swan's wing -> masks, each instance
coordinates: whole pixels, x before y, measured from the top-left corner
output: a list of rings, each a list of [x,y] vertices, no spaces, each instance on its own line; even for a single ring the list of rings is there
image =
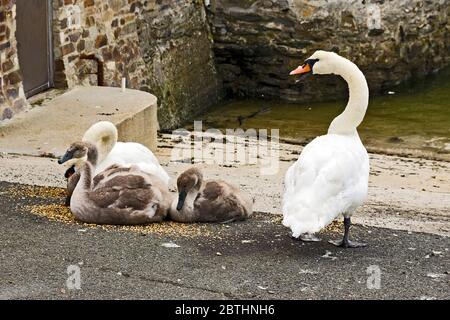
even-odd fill
[[[140,188],[138,189],[124,189],[120,194],[118,201],[116,202],[116,206],[121,209],[132,208],[135,210],[144,210],[149,206],[150,202],[157,203],[158,201],[156,200],[154,191],[150,188]]]
[[[117,164],[112,164],[114,165],[111,165],[105,169],[105,173],[107,171],[112,171],[122,168],[122,167]]]
[[[215,200],[224,193],[224,189],[221,184],[215,181],[208,181],[205,185],[205,186],[202,192],[202,197],[210,201],[214,201]]]
[[[196,211],[200,221],[211,222],[221,222],[238,219],[241,219],[249,214],[241,201],[231,190],[231,186],[224,182],[220,181],[208,181],[202,191],[194,202],[194,210]]]
[[[113,207],[122,209],[124,208],[128,208],[136,210],[142,210],[147,207],[150,202],[154,197],[154,193],[151,189],[151,186],[144,177],[137,175],[120,175],[114,177],[109,180],[104,182],[100,187],[88,193],[89,198],[95,203],[95,205],[101,208],[108,208]]]
[[[157,165],[150,163],[139,162],[135,164],[139,169],[145,172],[153,175],[157,177],[167,186],[170,182],[170,178],[166,171],[162,168],[159,164]]]
[[[96,188],[103,183],[110,177],[114,174],[120,172],[128,172],[129,168],[118,166],[120,165],[115,164],[108,167],[103,171],[97,174],[93,179],[93,185],[92,189]]]
[[[113,188],[114,190],[133,189],[146,188],[152,185],[151,183],[141,175],[128,174],[126,175],[119,175],[112,178],[104,183],[103,186],[106,188]]]
[[[120,166],[115,164],[108,167],[103,171],[97,174],[93,179],[93,185],[92,189],[97,189],[95,188],[101,187],[110,179],[114,177],[116,175],[122,175],[127,174],[131,172],[131,167],[124,166]]]
[[[368,166],[367,152],[359,141],[351,138],[332,135],[326,135],[315,139],[305,147],[297,162],[290,167],[285,178],[285,191],[283,199],[283,206],[284,224],[292,229],[295,237],[304,232],[317,232],[329,223],[340,214],[353,211],[364,199],[367,192]]]
[[[160,164],[155,155],[147,148],[139,143],[129,142],[126,143],[122,142],[118,142],[104,160],[96,167],[96,173],[102,172],[112,165],[118,165],[124,167],[128,167],[132,165],[136,165],[143,171],[154,175],[161,179],[167,186],[170,181],[170,177]]]
[[[97,174],[103,173],[108,170],[113,169],[116,167],[126,167],[127,165],[126,161],[123,159],[113,154],[112,156],[109,156],[96,166],[95,171],[96,175]]]
[[[120,159],[126,163],[135,163],[140,162],[151,163],[159,165],[159,161],[158,160],[151,150],[141,144],[132,142],[118,142],[111,151],[107,158],[111,157],[110,156],[115,158]]]
[[[96,190],[94,190],[89,192],[88,195],[89,200],[91,200],[97,208],[107,208],[114,204],[117,200],[119,196],[119,192],[118,190],[114,190],[111,188],[100,188]]]

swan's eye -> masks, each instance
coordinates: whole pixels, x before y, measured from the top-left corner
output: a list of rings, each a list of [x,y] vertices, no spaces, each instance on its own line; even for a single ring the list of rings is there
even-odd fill
[[[309,59],[305,60],[303,65],[300,66],[294,70],[289,73],[289,75],[299,75],[306,74],[312,72],[312,71],[314,64],[319,60],[317,59]]]
[[[307,63],[311,69],[312,69],[315,63],[319,61],[319,59],[307,59],[305,62],[304,67]]]

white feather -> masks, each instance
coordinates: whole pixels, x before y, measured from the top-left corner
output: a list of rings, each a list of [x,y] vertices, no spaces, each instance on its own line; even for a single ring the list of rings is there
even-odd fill
[[[365,200],[368,188],[369,162],[368,154],[359,137],[356,128],[362,122],[367,108],[369,95],[367,83],[363,74],[355,64],[335,53],[323,51],[317,51],[309,58],[316,61],[312,69],[313,74],[336,74],[341,76],[347,81],[349,88],[349,100],[344,112],[333,120],[326,135],[317,137],[304,148],[299,158],[288,170],[285,177],[285,189],[282,207],[284,225],[291,228],[294,238],[306,233],[314,233],[319,231],[330,223],[341,214],[349,218],[353,213]]]
[[[351,136],[329,134],[316,138],[304,148],[298,160],[288,170],[285,177],[285,192],[283,200],[283,224],[291,229],[295,238],[304,233],[314,233],[319,231],[330,223],[341,214],[350,214],[366,199],[369,170],[369,161],[367,152],[357,135]]]
[[[95,169],[95,174],[102,172],[108,167],[115,164],[126,167],[133,165],[137,166],[143,171],[154,175],[161,179],[168,186],[170,178],[166,171],[163,169],[155,155],[146,147],[141,144],[133,142],[117,142],[117,128],[111,122],[105,121],[100,121],[91,126],[84,135],[82,140],[88,142],[93,143],[97,148],[99,152],[99,156],[98,163]]]

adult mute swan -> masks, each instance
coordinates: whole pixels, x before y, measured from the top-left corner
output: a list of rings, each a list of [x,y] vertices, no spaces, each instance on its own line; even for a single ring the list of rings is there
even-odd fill
[[[95,175],[112,165],[127,166],[136,165],[142,170],[158,177],[168,185],[170,179],[169,176],[161,166],[158,160],[151,150],[141,144],[133,142],[118,142],[118,132],[116,126],[112,123],[108,121],[100,121],[91,126],[84,134],[82,141],[91,143],[95,145],[98,151],[97,167],[95,169]]]
[[[87,223],[110,224],[138,224],[161,221],[165,218],[168,212],[172,198],[167,186],[157,177],[141,170],[136,166],[123,167],[116,165],[111,166],[94,177],[95,163],[91,162],[99,151],[93,144],[86,142],[74,142],[60,160],[60,163],[67,163],[71,166],[73,165],[80,174],[80,178],[74,189],[70,203],[70,209],[77,219]]]
[[[349,240],[350,219],[355,210],[364,202],[368,191],[369,160],[367,152],[360,139],[357,130],[358,125],[362,122],[368,105],[369,91],[365,77],[358,67],[350,61],[332,52],[322,51],[317,51],[302,64],[290,73],[290,75],[310,73],[315,74],[335,74],[340,76],[348,83],[349,93],[349,101],[344,111],[331,122],[327,134],[317,137],[305,146],[298,159],[288,170],[285,177],[285,188],[282,207],[284,225],[291,228],[294,237],[307,241],[318,241],[314,234],[326,226],[342,213],[344,217],[344,226],[345,230],[343,239],[329,242],[342,247],[362,247],[366,244],[354,242]]]

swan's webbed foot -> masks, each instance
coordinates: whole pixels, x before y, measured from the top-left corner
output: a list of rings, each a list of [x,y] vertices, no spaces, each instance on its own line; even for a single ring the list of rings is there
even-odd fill
[[[329,244],[330,243],[338,247],[347,248],[355,248],[364,247],[368,245],[365,243],[359,242],[355,242],[347,239],[345,242],[343,238],[342,240],[329,240]]]
[[[298,240],[298,239],[305,242],[317,242],[321,241],[321,238],[312,233],[306,233],[302,234],[297,238],[292,237],[296,240]]]
[[[336,246],[344,248],[356,248],[368,246],[367,245],[366,243],[356,242],[349,240],[349,231],[351,223],[349,216],[348,218],[344,218],[344,235],[342,240],[331,240],[328,242]]]

